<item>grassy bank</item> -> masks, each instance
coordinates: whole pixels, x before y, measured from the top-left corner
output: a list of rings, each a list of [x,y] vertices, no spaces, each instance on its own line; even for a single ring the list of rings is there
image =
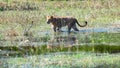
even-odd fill
[[[30,57],[25,56],[24,58],[12,58],[0,59],[1,60],[1,64],[4,64],[0,66],[2,67],[6,67],[10,68],[8,67],[17,68],[15,67],[19,68],[24,67],[29,68],[27,67],[38,68],[42,67],[45,68],[62,68],[60,67],[65,68],[85,68],[83,67],[88,68],[100,68],[98,67],[102,68],[100,67],[105,68],[118,68],[120,67],[119,63],[120,64],[119,54],[108,54],[104,53],[104,54],[99,53],[93,54],[95,53],[81,52],[73,53],[69,52],[65,53],[64,52],[62,53],[56,52],[58,53],[54,53],[46,55],[28,56]]]
[[[86,45],[82,46],[78,45],[80,46],[65,47],[60,46],[58,47],[59,46],[52,48],[54,49],[48,49],[46,45],[40,46],[19,46],[21,47],[15,46],[6,46],[4,47],[0,46],[1,52],[0,54],[2,59],[2,57],[17,57],[15,56],[20,57],[22,57],[26,55],[32,55],[47,54],[57,52],[79,52],[83,51],[86,52],[101,53],[119,53],[120,51],[120,46],[110,45],[112,46],[108,45],[101,45],[103,44],[99,45],[90,46]]]

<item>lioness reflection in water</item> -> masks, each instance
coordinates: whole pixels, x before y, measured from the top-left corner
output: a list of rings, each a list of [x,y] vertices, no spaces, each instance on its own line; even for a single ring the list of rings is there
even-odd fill
[[[74,46],[77,42],[76,36],[74,35],[69,34],[65,35],[64,33],[60,32],[56,33],[54,33],[54,36],[48,41],[47,48],[50,49],[58,47],[70,47]]]

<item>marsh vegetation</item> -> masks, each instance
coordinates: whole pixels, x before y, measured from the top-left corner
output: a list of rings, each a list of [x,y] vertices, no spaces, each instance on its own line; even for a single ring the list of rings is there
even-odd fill
[[[120,2],[119,0],[99,0],[89,1],[85,0],[77,1],[53,1],[27,0],[1,0],[0,3],[0,68],[32,68],[41,68],[39,67],[48,68],[108,68],[106,67],[113,68],[119,68],[120,66],[120,34]],[[56,33],[52,30],[51,26],[47,24],[46,20],[46,16],[49,16],[47,15],[61,16],[59,17],[70,16],[75,17],[82,25],[84,20],[88,21],[88,25],[87,26],[82,28],[78,26],[80,32],[76,32],[72,30],[70,34],[67,33],[67,27],[62,28],[63,32],[56,32]]]

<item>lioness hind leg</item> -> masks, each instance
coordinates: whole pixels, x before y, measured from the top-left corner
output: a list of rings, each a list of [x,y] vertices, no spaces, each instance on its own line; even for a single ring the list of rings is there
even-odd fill
[[[80,31],[76,28],[72,28],[76,31]]]
[[[79,31],[77,27],[76,26],[75,24],[72,28],[76,31]]]

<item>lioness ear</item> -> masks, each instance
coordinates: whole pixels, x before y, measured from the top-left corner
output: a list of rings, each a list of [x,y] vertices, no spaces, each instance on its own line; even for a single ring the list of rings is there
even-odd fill
[[[50,17],[53,18],[53,16]]]

